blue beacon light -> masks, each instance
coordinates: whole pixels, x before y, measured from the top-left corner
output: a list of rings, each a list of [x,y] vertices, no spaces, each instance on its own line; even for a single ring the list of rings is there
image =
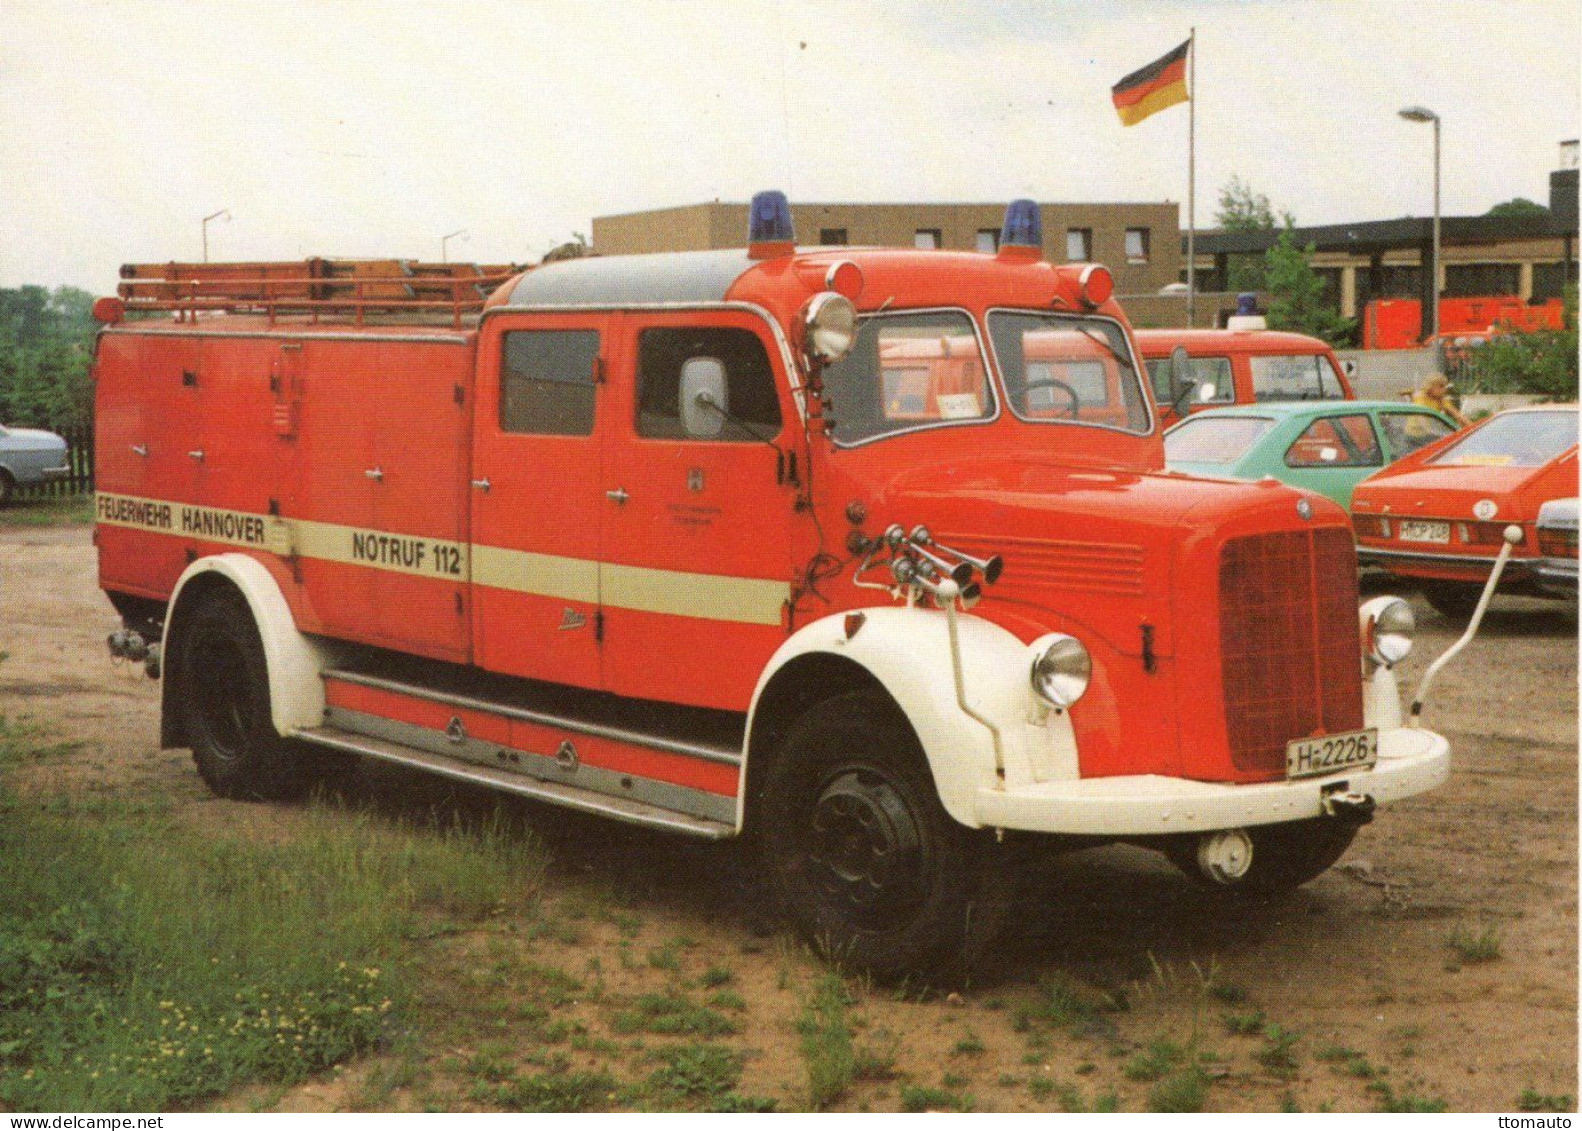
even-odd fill
[[[789,254],[794,247],[794,232],[788,200],[784,193],[775,189],[756,193],[749,204],[748,232],[749,256],[753,258],[767,258],[772,256]]]
[[[1036,202],[1028,199],[1019,199],[1011,202],[1007,207],[1000,240],[1001,247],[1009,246],[1031,248],[1041,250],[1043,245],[1040,208]]]

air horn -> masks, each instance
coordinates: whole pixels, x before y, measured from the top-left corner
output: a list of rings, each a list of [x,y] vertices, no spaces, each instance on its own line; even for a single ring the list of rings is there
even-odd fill
[[[1003,561],[1000,555],[992,555],[986,559],[979,559],[960,551],[933,541],[930,533],[925,526],[919,525],[912,530],[909,539],[913,545],[936,563],[942,560],[925,551],[921,551],[921,547],[930,546],[940,553],[956,558],[970,570],[976,570],[982,573],[984,581],[989,584],[995,584],[1003,570]],[[952,577],[956,576],[953,568],[950,572]]]

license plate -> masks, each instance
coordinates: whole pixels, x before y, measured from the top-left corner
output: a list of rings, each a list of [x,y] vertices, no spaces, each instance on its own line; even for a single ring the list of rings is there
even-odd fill
[[[1378,733],[1376,727],[1364,730],[1288,742],[1286,758],[1288,778],[1319,776],[1348,770],[1372,768],[1378,757]]]
[[[1444,521],[1435,521],[1403,519],[1399,524],[1399,536],[1402,541],[1449,544],[1450,524]]]

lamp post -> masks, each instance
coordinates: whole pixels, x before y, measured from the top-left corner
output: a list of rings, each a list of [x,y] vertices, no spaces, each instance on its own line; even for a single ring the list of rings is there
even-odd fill
[[[1430,278],[1431,311],[1430,336],[1437,336],[1439,329],[1439,309],[1441,245],[1440,183],[1441,169],[1440,130],[1441,120],[1438,114],[1428,108],[1420,106],[1410,106],[1399,110],[1400,117],[1409,121],[1432,123],[1434,162],[1432,252],[1432,273]]]
[[[203,262],[207,263],[209,259],[207,236],[207,226],[211,221],[222,218],[228,221],[232,217],[227,209],[221,209],[203,218],[201,222],[202,244],[202,254]]]
[[[459,237],[464,239],[468,236],[466,229],[459,229],[446,235],[441,238],[441,250],[442,248],[441,262],[448,262],[447,244],[451,239]]]

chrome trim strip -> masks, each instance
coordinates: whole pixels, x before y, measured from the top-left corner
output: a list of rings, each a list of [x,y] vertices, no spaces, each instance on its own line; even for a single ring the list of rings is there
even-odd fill
[[[974,334],[994,411],[991,415],[959,420],[942,420],[886,432],[855,441],[841,441],[835,437],[833,431],[827,433],[833,446],[841,450],[853,449],[899,436],[949,427],[961,427],[990,424],[1000,418],[1002,411],[999,385],[990,366],[989,351],[985,349],[984,333],[971,311],[961,307],[889,308],[860,315],[858,321],[859,328],[863,321],[894,316],[923,315],[934,313],[959,313],[965,316]]]
[[[1143,432],[1085,421],[1069,420],[1043,420],[1021,416],[1010,403],[1008,387],[1005,392],[1006,401],[1013,416],[1022,423],[1073,426],[1096,428],[1135,437],[1142,437],[1155,434],[1158,429],[1150,383],[1146,376],[1146,369],[1125,326],[1117,319],[1107,315],[1054,311],[1032,308],[992,307],[985,311],[985,326],[996,375],[1003,386],[1005,378],[994,345],[992,332],[987,329],[988,319],[998,312],[1035,315],[1072,320],[1094,320],[1111,322],[1118,329],[1131,357],[1134,375],[1148,418],[1148,426]]]
[[[466,709],[495,714],[535,724],[617,741],[731,766],[741,766],[742,755],[729,749],[707,746],[539,712],[342,669],[329,669],[322,672],[322,677]]]
[[[736,832],[732,825],[671,812],[641,802],[619,798],[607,799],[583,789],[551,781],[539,781],[514,773],[458,764],[448,759],[373,738],[337,733],[329,729],[315,728],[295,731],[294,737],[320,746],[385,761],[456,780],[631,823],[712,839],[726,839]]]
[[[162,328],[137,329],[104,327],[103,334],[139,336],[200,337],[314,341],[348,341],[393,343],[471,345],[475,335],[460,336],[453,334],[419,335],[405,334],[368,334],[339,331],[331,333],[287,332]]]

